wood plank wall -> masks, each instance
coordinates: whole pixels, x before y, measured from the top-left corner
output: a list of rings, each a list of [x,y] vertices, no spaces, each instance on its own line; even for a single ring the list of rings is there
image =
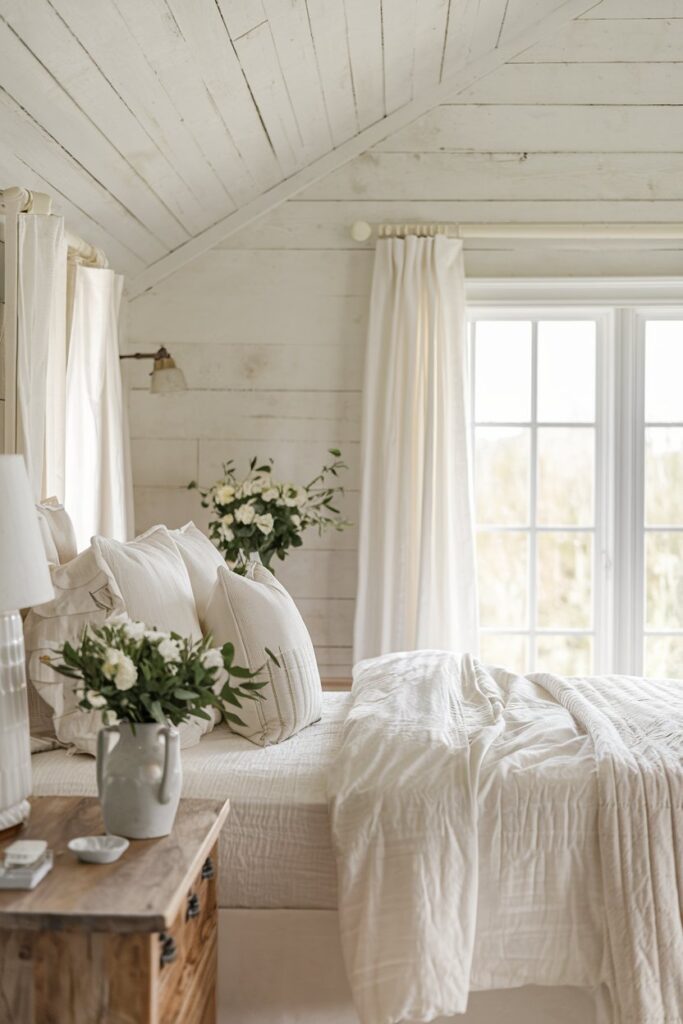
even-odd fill
[[[147,394],[143,367],[132,367],[131,416],[138,530],[162,520],[174,526],[190,518],[205,522],[195,494],[182,488],[193,477],[210,483],[228,455],[245,462],[249,454],[273,455],[281,473],[302,480],[317,469],[329,445],[340,445],[351,467],[345,512],[357,519],[360,395],[373,246],[352,243],[347,230],[352,221],[683,221],[683,75],[683,21],[678,0],[606,0],[589,17],[505,67],[341,169],[131,303],[130,346],[137,348],[167,344],[186,372],[191,391],[167,401]],[[282,569],[281,577],[294,594],[311,629],[324,677],[349,677],[356,573],[356,530],[309,541]],[[478,244],[467,247],[466,264],[469,276],[679,275],[683,270],[683,250],[673,243],[540,249],[538,245]]]

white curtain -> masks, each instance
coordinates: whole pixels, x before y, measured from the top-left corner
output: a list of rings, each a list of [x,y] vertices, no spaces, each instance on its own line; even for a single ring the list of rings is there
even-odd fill
[[[132,527],[130,508],[131,481],[127,455],[128,440],[119,361],[119,319],[123,282],[123,278],[110,270],[78,266],[75,271],[66,385],[66,450],[65,505],[73,520],[79,549],[87,546],[92,535],[100,534],[116,539],[127,540]]]
[[[433,648],[477,652],[478,630],[469,411],[469,377],[462,242],[442,237],[379,240],[377,247],[372,288],[364,386],[359,572],[354,639],[354,660],[394,651]]]
[[[35,500],[50,496],[64,497],[64,447],[66,348],[66,321],[65,316],[67,249],[63,220],[56,216],[24,214],[18,218],[17,395],[17,450],[24,455]]]

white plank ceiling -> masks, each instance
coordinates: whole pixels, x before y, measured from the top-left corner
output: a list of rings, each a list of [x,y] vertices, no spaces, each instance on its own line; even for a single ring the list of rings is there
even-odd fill
[[[104,249],[113,265],[133,278],[186,247],[190,256],[203,236],[213,239],[238,211],[266,209],[337,165],[329,156],[338,152],[339,165],[378,141],[377,125],[390,131],[445,98],[441,93],[465,66],[489,69],[511,57],[505,41],[524,43],[525,28],[539,32],[546,21],[556,31],[559,13],[566,12],[566,21],[592,5],[586,0],[409,0],[97,0],[0,0],[0,187],[18,184],[50,193],[70,228]],[[320,174],[301,175],[320,163]]]

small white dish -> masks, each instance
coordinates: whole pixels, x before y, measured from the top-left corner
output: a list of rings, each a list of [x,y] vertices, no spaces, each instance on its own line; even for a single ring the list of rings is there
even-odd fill
[[[78,837],[68,842],[68,848],[78,856],[79,860],[84,862],[104,864],[116,861],[125,851],[129,845],[129,841],[125,838],[113,835]]]

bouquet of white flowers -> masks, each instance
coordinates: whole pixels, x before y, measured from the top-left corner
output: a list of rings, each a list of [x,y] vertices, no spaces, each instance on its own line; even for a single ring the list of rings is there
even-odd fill
[[[319,474],[305,486],[279,482],[272,478],[273,459],[259,466],[257,457],[251,460],[247,476],[241,480],[237,478],[232,459],[223,465],[224,476],[208,489],[200,489],[203,507],[210,508],[213,514],[209,527],[210,537],[227,560],[233,563],[238,571],[242,570],[249,555],[257,553],[268,568],[274,555],[283,560],[291,548],[303,545],[301,534],[310,527],[317,527],[320,533],[329,528],[340,530],[351,524],[342,517],[333,503],[343,492],[343,486],[327,483],[329,477],[337,477],[340,470],[347,468],[338,449],[328,449],[335,461],[323,466]],[[191,482],[188,488],[197,488],[197,483]]]
[[[175,634],[150,630],[142,623],[119,617],[98,628],[87,627],[78,644],[65,643],[52,655],[45,655],[42,659],[60,674],[80,681],[79,705],[83,710],[102,710],[105,725],[111,720],[142,724],[155,722],[177,726],[194,715],[207,720],[211,717],[208,708],[216,708],[225,720],[239,725],[243,724],[233,709],[241,707],[243,701],[263,699],[259,691],[267,682],[256,680],[260,673],[233,664],[234,646],[227,642],[221,649],[211,648],[211,637],[196,641]],[[268,656],[277,661],[273,654],[267,650]]]

